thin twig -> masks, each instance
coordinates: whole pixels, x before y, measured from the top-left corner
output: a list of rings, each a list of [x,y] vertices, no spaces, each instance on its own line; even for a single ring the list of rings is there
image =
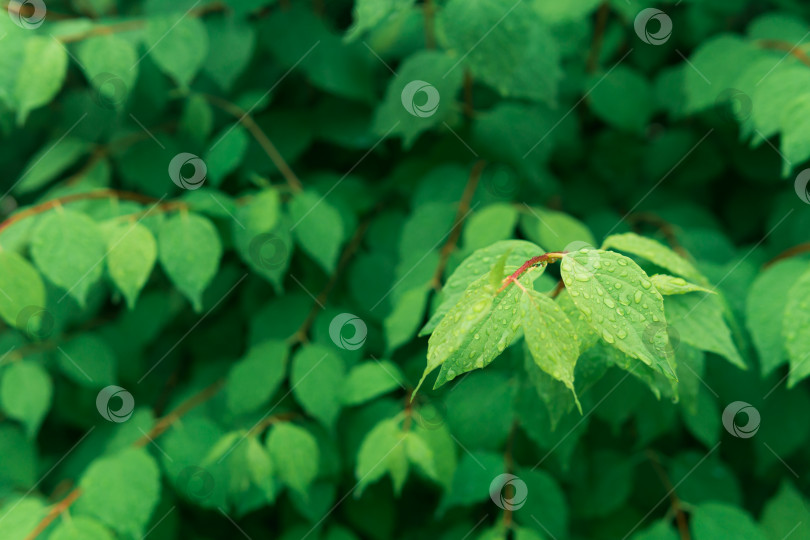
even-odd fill
[[[766,268],[782,260],[810,252],[810,242],[806,242],[792,247],[784,251],[764,264],[762,268]]]
[[[83,193],[73,194],[55,198],[37,205],[30,207],[15,214],[9,217],[0,224],[0,233],[11,225],[29,217],[39,214],[61,205],[81,200],[101,199],[106,198],[134,201],[144,204],[153,204],[160,201],[158,199],[137,193],[112,189],[101,189]],[[187,206],[183,203],[175,202],[168,202],[157,205],[161,208],[168,209]]]
[[[672,510],[674,511],[681,540],[691,540],[689,529],[682,507],[681,502],[666,472],[662,466],[658,456],[652,449],[646,449],[646,455],[670,496]]]
[[[486,165],[486,161],[480,159],[472,167],[469,178],[461,197],[457,211],[453,227],[449,236],[440,253],[440,259],[435,271],[431,282],[433,287],[437,290],[441,288],[441,279],[451,254],[455,249],[459,240],[461,231],[461,227],[469,211],[471,202],[483,171]]]
[[[67,496],[58,503],[54,505],[48,513],[27,536],[25,540],[33,540],[46,530],[55,519],[68,510],[71,505],[81,496],[82,490],[78,487],[70,491]]]
[[[237,105],[216,96],[208,94],[202,94],[208,101],[237,118],[240,123],[247,129],[269,157],[284,177],[293,192],[298,192],[302,191],[303,187],[300,181],[276,147],[263,131],[258,125],[250,114]]]
[[[587,62],[587,71],[592,74],[598,66],[598,62],[610,9],[609,2],[604,2],[600,7],[597,13],[597,18],[592,43]]]
[[[786,41],[766,39],[756,42],[764,48],[780,50],[788,52],[804,64],[810,67],[810,56],[800,49],[794,44]]]

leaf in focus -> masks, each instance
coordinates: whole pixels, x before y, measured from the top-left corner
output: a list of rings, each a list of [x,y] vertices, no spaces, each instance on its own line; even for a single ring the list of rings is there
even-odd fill
[[[674,380],[676,376],[667,356],[652,343],[651,329],[656,325],[665,323],[663,299],[642,269],[630,259],[620,254],[608,251],[584,249],[564,255],[561,265],[561,274],[567,290],[574,303],[585,316],[593,329],[608,343],[629,355],[640,360]]]
[[[746,364],[733,341],[731,332],[725,320],[722,306],[716,295],[710,295],[703,293],[685,295],[667,296],[664,300],[668,323],[677,330],[680,335],[681,340],[702,350],[721,355],[734,365],[742,369],[748,369]]]
[[[95,459],[84,472],[78,484],[83,493],[74,506],[77,515],[87,515],[96,518],[122,535],[142,536],[145,532],[153,511],[159,500],[161,492],[160,473],[158,466],[153,457],[143,448],[128,448],[116,453]]]
[[[218,269],[222,252],[222,245],[215,226],[206,218],[198,214],[183,212],[165,220],[161,226],[158,236],[158,256],[164,270],[176,287],[188,298],[195,310],[199,312],[202,308],[202,294],[214,277]]]
[[[528,289],[521,294],[520,303],[521,325],[528,348],[537,366],[556,379],[564,383],[573,393],[577,406],[582,411],[574,386],[574,371],[579,352],[576,332],[570,321],[554,300],[544,294]]]
[[[706,280],[693,264],[669,248],[654,240],[632,233],[624,233],[610,236],[604,240],[602,248],[620,250],[641,257],[673,273],[692,281],[702,283]]]
[[[76,299],[80,305],[84,306],[88,290],[102,276],[106,251],[103,236],[97,224],[85,214],[63,209],[43,216],[33,233],[31,244],[31,253],[33,261],[47,278]]]
[[[497,288],[491,285],[489,276],[484,276],[471,283],[458,303],[451,308],[433,332],[428,342],[427,365],[420,381],[420,386],[430,372],[441,366],[441,370],[434,385],[436,389],[459,375],[475,369],[481,369],[493,361],[512,341],[518,333],[520,322],[516,314],[520,291],[517,286],[510,286],[498,294]]]
[[[51,406],[53,387],[50,375],[38,364],[31,361],[20,360],[7,367],[0,378],[0,403],[3,411],[9,418],[20,421],[23,425],[29,438],[35,437],[43,420]]]
[[[133,310],[140,292],[149,278],[157,258],[157,243],[153,234],[147,227],[137,222],[131,223],[109,222],[101,225],[101,230],[106,240],[107,250],[107,270],[113,282],[125,297],[128,307]]]
[[[477,250],[463,260],[446,281],[441,291],[441,297],[442,301],[431,317],[429,321],[419,332],[420,336],[427,335],[433,331],[451,308],[457,304],[470,284],[489,273],[498,257],[509,250],[510,253],[506,261],[506,266],[519,266],[529,259],[543,253],[543,249],[533,243],[520,240],[505,240]]]
[[[685,294],[692,292],[702,292],[714,294],[714,291],[687,281],[682,278],[663,274],[653,274],[650,278],[655,288],[664,296],[668,295]]]

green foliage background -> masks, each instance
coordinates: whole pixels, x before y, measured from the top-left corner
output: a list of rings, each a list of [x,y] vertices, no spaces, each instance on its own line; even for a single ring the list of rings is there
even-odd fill
[[[810,539],[810,425],[808,383],[810,348],[810,197],[802,167],[810,156],[810,6],[799,0],[681,0],[654,4],[638,0],[278,0],[174,1],[57,0],[6,4],[0,18],[0,319],[0,539],[212,538],[609,540]],[[514,283],[504,278],[544,252],[550,254]],[[644,307],[616,319],[613,301]],[[611,267],[631,276],[606,282]]]

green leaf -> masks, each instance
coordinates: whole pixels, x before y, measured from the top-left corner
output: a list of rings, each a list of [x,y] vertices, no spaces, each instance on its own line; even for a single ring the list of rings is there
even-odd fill
[[[564,255],[561,265],[562,278],[574,304],[585,314],[586,319],[603,340],[629,355],[640,360],[674,380],[676,376],[669,360],[660,347],[654,346],[652,328],[665,322],[663,299],[642,269],[629,258],[610,251],[584,249]]]
[[[107,270],[112,281],[125,297],[129,308],[133,309],[140,293],[152,272],[157,256],[157,243],[151,231],[139,222],[129,223],[111,222],[102,225],[101,230],[107,242]]]
[[[24,313],[28,307],[41,308],[45,305],[45,289],[41,277],[34,267],[26,260],[12,251],[0,250],[0,317],[11,326],[36,335],[41,321],[27,318]]]
[[[2,374],[0,381],[0,405],[7,416],[23,423],[29,438],[35,437],[43,420],[51,406],[53,387],[49,374],[38,364],[31,361],[20,360],[11,364]]]
[[[361,35],[373,29],[379,25],[386,19],[391,18],[410,9],[414,4],[416,0],[359,0],[354,4],[353,11],[353,24],[347,31],[344,37],[345,41],[352,41],[356,39]]]
[[[328,428],[333,428],[340,412],[341,402],[341,389],[345,375],[345,366],[343,360],[333,353],[331,349],[318,345],[308,345],[298,350],[293,359],[290,380],[292,392],[296,399],[309,414],[317,419]]]
[[[719,442],[722,430],[721,421],[721,412],[718,407],[717,401],[711,393],[704,387],[699,387],[695,403],[696,407],[694,413],[682,408],[681,411],[684,422],[689,431],[700,441],[709,448]]]
[[[318,473],[319,456],[320,454],[317,441],[306,429],[287,422],[277,424],[271,428],[266,443],[272,462],[276,467],[280,478],[288,487],[305,499],[308,499],[308,489]]]
[[[90,145],[85,141],[67,136],[45,144],[29,161],[29,165],[25,168],[24,172],[14,187],[14,191],[19,194],[25,194],[38,189],[44,186],[56,178],[75,163],[90,150]]]
[[[267,189],[256,194],[245,204],[238,208],[232,226],[234,245],[241,258],[253,271],[267,279],[278,287],[282,281],[291,257],[292,245],[287,225],[281,222],[281,213],[279,193],[274,189]]]
[[[58,209],[42,217],[32,234],[31,245],[31,254],[34,262],[40,270],[51,282],[64,289],[78,301],[80,305],[84,306],[88,290],[102,276],[105,256],[105,245],[102,234],[95,222],[84,214],[64,209]]]
[[[556,379],[564,383],[572,392],[578,408],[582,411],[574,386],[574,371],[579,352],[579,347],[576,332],[571,322],[555,301],[545,295],[532,290],[525,290],[521,296],[520,305],[521,325],[528,348],[537,366]]]
[[[810,269],[806,271],[797,279],[789,290],[783,316],[783,328],[784,344],[790,363],[790,375],[788,381],[788,388],[792,387],[810,374],[810,366],[806,361],[810,356],[810,316]],[[772,296],[769,301],[775,301]]]
[[[234,171],[242,162],[249,145],[250,139],[246,130],[240,125],[229,125],[213,137],[213,142],[206,153],[204,159],[207,169],[207,177],[213,186],[218,187],[227,175]]]
[[[767,540],[784,540],[794,534],[799,538],[807,537],[810,532],[810,514],[806,501],[800,492],[787,480],[782,480],[781,486],[775,496],[768,501],[761,516],[760,529]]]
[[[185,13],[177,13],[149,19],[143,32],[144,42],[148,52],[157,65],[168,75],[184,86],[188,86],[202,66],[208,52],[208,36],[205,25],[198,19]]]
[[[706,503],[696,507],[691,513],[691,520],[690,527],[692,531],[694,540],[744,539],[749,540],[766,540],[752,519],[745,511],[730,505],[719,503]]]
[[[784,177],[788,176],[793,168],[793,164],[806,161],[810,156],[810,143],[808,143],[808,134],[810,134],[810,121],[807,120],[810,113],[810,94],[804,93],[791,100],[782,113],[780,126],[781,130],[781,152],[783,156],[783,162],[782,173]]]
[[[480,249],[500,241],[509,240],[513,232],[518,219],[518,211],[513,205],[505,203],[496,203],[487,206],[469,216],[465,222],[463,234],[463,244],[466,249]]]
[[[682,341],[703,350],[723,356],[733,364],[743,369],[748,368],[734,344],[729,328],[725,321],[723,309],[716,295],[701,294],[667,296],[664,301],[668,323],[677,330]]]
[[[679,540],[680,537],[670,524],[668,519],[664,521],[660,521],[641,532],[637,533],[630,538],[633,540]]]
[[[520,266],[529,259],[543,253],[543,249],[533,243],[520,240],[506,240],[477,250],[461,262],[445,283],[441,292],[442,300],[427,324],[420,331],[419,336],[427,335],[433,331],[451,308],[457,304],[470,284],[489,273],[498,257],[504,253],[510,252],[505,265],[512,266]]]
[[[135,47],[128,41],[113,34],[109,34],[91,38],[81,42],[77,50],[77,54],[80,65],[88,79],[103,99],[113,105],[120,106],[125,102],[127,96],[134,88],[138,75],[138,56]]]
[[[594,113],[608,124],[614,127],[632,132],[639,133],[645,129],[654,111],[655,102],[651,86],[646,78],[631,68],[624,65],[618,65],[607,74],[594,74],[588,84],[588,88],[593,88],[589,96],[590,106]]]
[[[570,0],[564,3],[548,2],[537,0],[531,3],[532,8],[537,11],[547,23],[554,24],[571,21],[579,21],[583,19],[600,4],[600,0]]]
[[[755,143],[761,143],[778,133],[783,127],[784,116],[792,103],[799,96],[803,95],[810,84],[810,74],[804,65],[785,62],[774,68],[772,72],[760,79],[752,94],[752,103],[751,112],[753,122],[759,132],[754,139]]]
[[[515,474],[521,482],[525,483],[528,493],[521,511],[515,511],[515,519],[524,526],[533,528],[544,537],[568,538],[568,507],[565,494],[553,477],[543,470],[517,468]],[[615,495],[615,484],[613,493]]]
[[[38,478],[38,462],[37,449],[34,440],[27,439],[22,429],[18,426],[10,423],[0,426],[0,451],[4,457],[0,464],[0,485],[3,489],[26,488],[34,485]],[[0,519],[2,519],[2,512],[0,512]]]
[[[110,347],[105,340],[93,333],[80,334],[61,345],[56,353],[61,371],[76,383],[91,388],[102,388],[116,383],[117,359],[115,353]]]
[[[459,444],[471,450],[482,448],[497,451],[506,440],[510,430],[510,421],[503,421],[512,417],[515,387],[514,381],[510,381],[504,373],[492,369],[473,373],[465,377],[447,396],[445,400],[447,425]]]
[[[30,112],[35,109],[50,102],[62,87],[66,76],[68,60],[67,52],[63,45],[53,38],[36,35],[26,39],[24,48],[23,59],[19,71],[16,76],[16,83],[14,89],[14,96],[17,108],[17,125],[24,124]]]
[[[455,471],[451,488],[446,492],[439,509],[439,514],[454,506],[468,506],[488,499],[490,485],[493,479],[493,471],[500,471],[503,466],[503,455],[491,452],[473,451],[462,454],[459,465]]]
[[[355,406],[366,402],[396,389],[402,387],[404,378],[398,366],[387,360],[369,361],[357,365],[350,370],[343,385],[341,395],[342,403],[347,406]]]
[[[84,516],[77,516],[70,519],[64,519],[53,531],[49,537],[49,540],[114,540],[115,538],[108,528],[98,521],[94,519]]]
[[[689,64],[684,67],[684,92],[686,96],[685,113],[692,113],[714,107],[718,94],[722,89],[733,88],[740,72],[739,66],[747,65],[755,59],[757,51],[752,43],[746,42],[738,36],[729,34],[720,34],[704,42],[697,47],[689,59]]]
[[[785,310],[789,297],[789,292],[791,288],[807,270],[807,262],[794,259],[787,259],[766,268],[756,277],[749,290],[746,305],[746,322],[759,357],[762,375],[767,376],[777,368],[788,360],[787,352],[782,332]]]
[[[537,207],[529,207],[530,213],[522,215],[521,228],[526,236],[538,244],[543,246],[550,251],[564,251],[586,246],[591,247],[595,246],[596,241],[593,235],[585,224],[573,217],[565,213]]]
[[[400,65],[396,76],[392,77],[385,94],[385,98],[374,113],[373,130],[378,136],[389,135],[401,135],[404,147],[409,148],[421,133],[447,121],[452,121],[456,96],[462,85],[463,69],[457,69],[447,72],[452,68],[456,61],[445,52],[428,50],[418,52],[410,56]]]
[[[165,220],[160,229],[158,237],[159,259],[164,270],[175,285],[189,300],[198,313],[202,308],[202,294],[217,273],[222,252],[222,246],[216,229],[209,219],[197,214],[183,212]]]
[[[383,323],[386,341],[386,349],[389,354],[408,342],[416,335],[423,320],[430,290],[422,286],[402,293],[395,301],[393,310],[386,317]]]
[[[304,250],[326,271],[331,273],[335,268],[346,233],[342,219],[338,211],[324,197],[313,191],[305,191],[295,195],[290,204],[289,209],[291,218],[294,223],[292,227],[293,234]]]
[[[204,18],[209,40],[209,52],[202,69],[223,89],[228,90],[247,67],[253,54],[255,46],[255,31],[253,26],[234,17],[226,17],[222,18]]]
[[[161,495],[160,472],[156,462],[144,448],[128,448],[114,454],[98,458],[91,463],[82,475],[78,486],[82,491],[82,495],[75,504],[75,510],[78,515],[85,514],[96,518],[123,536],[130,535],[140,537],[145,533],[153,511]]]
[[[271,340],[252,347],[245,356],[232,366],[228,374],[225,391],[228,407],[231,412],[239,414],[251,411],[266,403],[272,397],[285,377],[288,357],[288,347],[284,342]]]
[[[602,249],[614,249],[632,254],[643,258],[671,272],[687,279],[701,283],[705,283],[705,279],[692,263],[669,248],[654,240],[632,233],[625,233],[609,236],[603,243]]]
[[[436,18],[437,35],[445,46],[461,60],[454,70],[463,70],[463,66],[469,67],[474,77],[483,81],[496,89],[504,97],[526,98],[544,101],[552,105],[556,104],[557,86],[563,74],[560,64],[559,47],[550,30],[537,12],[527,4],[512,2],[508,0],[481,0],[471,4],[462,0],[449,0]],[[520,34],[521,40],[513,39]]]
[[[655,288],[663,295],[667,295],[686,294],[692,292],[702,292],[716,294],[713,290],[688,282],[682,278],[663,274],[653,274],[650,278]]]
[[[397,417],[380,421],[364,438],[357,456],[355,475],[358,480],[356,495],[360,497],[367,486],[377,481],[386,474],[390,474],[393,483],[394,491],[398,496],[401,491],[407,477],[409,465],[409,461],[405,443],[406,438],[400,426],[401,420]]]
[[[461,374],[476,369],[481,369],[490,363],[505,350],[516,336],[520,326],[516,313],[520,290],[517,286],[510,286],[500,293],[490,282],[489,276],[483,276],[469,286],[457,304],[451,308],[433,332],[428,342],[427,365],[418,386],[417,391],[429,373],[441,366],[441,370],[434,386],[435,389]]]
[[[7,498],[4,505],[0,509],[0,537],[11,539],[25,539],[48,514],[49,509],[44,502],[35,497],[26,496],[21,498]]]

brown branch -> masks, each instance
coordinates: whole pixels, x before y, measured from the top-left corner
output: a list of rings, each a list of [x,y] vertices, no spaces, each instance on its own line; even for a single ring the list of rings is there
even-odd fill
[[[782,260],[806,253],[810,252],[810,242],[806,242],[792,247],[784,251],[764,264],[762,268],[766,268]]]
[[[265,429],[272,424],[291,420],[299,416],[297,413],[289,412],[270,416],[261,421],[248,431],[247,436],[255,436],[260,434]]]
[[[437,290],[441,288],[441,280],[450,255],[455,249],[461,233],[461,227],[470,209],[470,204],[480,179],[482,173],[487,161],[479,160],[472,167],[468,181],[460,200],[453,227],[447,241],[442,248],[440,254],[440,259],[433,276],[431,283],[433,288]]]
[[[436,45],[434,22],[435,11],[435,7],[432,0],[424,0],[423,7],[425,37],[426,49],[435,49]]]
[[[502,292],[510,283],[515,282],[524,273],[530,268],[542,264],[555,261],[561,259],[566,252],[549,252],[532,258],[528,260],[511,275],[504,279],[501,286],[496,293]]]
[[[598,62],[610,9],[609,3],[604,1],[601,5],[597,13],[596,25],[590,50],[587,62],[587,71],[592,74],[598,66]]]
[[[103,25],[97,25],[87,31],[55,37],[62,43],[69,43],[79,41],[93,37],[118,33],[141,29],[146,25],[147,19],[138,19],[119,22]],[[208,13],[226,10],[227,6],[221,2],[213,2],[189,11],[187,16],[196,17],[200,17]]]
[[[170,413],[156,422],[151,430],[133,443],[132,447],[141,447],[158,437],[179,419],[192,409],[205,402],[217,394],[224,384],[224,379],[220,379],[184,401]],[[66,511],[82,494],[81,488],[76,487],[65,498],[55,505],[26,538],[26,540],[34,540],[58,517]]]
[[[237,105],[216,96],[208,94],[200,94],[213,104],[237,118],[240,123],[247,129],[269,157],[284,177],[293,192],[298,192],[302,191],[303,187],[300,181],[276,147],[263,131],[258,125],[250,114]]]
[[[472,118],[474,116],[473,95],[473,78],[471,72],[465,69],[464,74],[464,113],[468,118]]]
[[[335,270],[327,283],[316,298],[306,319],[294,334],[289,338],[288,342],[292,344],[306,341],[306,337],[321,308],[326,302],[331,291],[342,273],[354,254],[360,247],[363,238],[371,222],[370,216],[363,221],[355,232],[351,240],[343,252]],[[375,214],[383,206],[379,204],[372,214]]]
[[[54,505],[48,513],[27,536],[25,540],[33,540],[36,538],[49,527],[52,522],[63,513],[68,510],[73,503],[80,497],[82,493],[81,489],[77,487],[70,491],[67,496],[58,503]]]
[[[672,510],[674,511],[681,540],[691,540],[691,538],[685,514],[682,508],[681,502],[675,491],[675,489],[660,462],[658,455],[652,449],[646,449],[646,455],[670,496]]]
[[[785,41],[765,39],[758,41],[758,44],[767,49],[774,49],[788,52],[804,64],[810,67],[810,57],[796,46],[798,45]]]
[[[517,429],[517,422],[513,420],[506,443],[504,455],[504,463],[505,473],[511,474],[514,467],[513,450],[514,440]],[[504,510],[504,517],[503,521],[505,529],[510,529],[512,525],[513,517],[512,505],[508,505]]]
[[[562,291],[565,287],[564,280],[560,279],[555,287],[550,294],[551,299],[552,298],[556,298]]]
[[[220,379],[184,401],[176,408],[171,412],[157,421],[150,431],[134,442],[133,446],[138,447],[142,447],[158,437],[170,427],[185,414],[211,398],[218,393],[225,383],[225,379]]]
[[[101,189],[84,193],[73,194],[56,198],[28,208],[17,213],[9,217],[0,224],[0,233],[11,225],[29,217],[40,214],[61,205],[81,200],[101,199],[105,198],[126,200],[138,202],[145,204],[152,204],[160,201],[158,199],[137,193],[112,189]],[[186,207],[186,203],[174,202],[168,202],[166,203],[161,203],[157,206],[164,209],[174,209],[180,207]]]

